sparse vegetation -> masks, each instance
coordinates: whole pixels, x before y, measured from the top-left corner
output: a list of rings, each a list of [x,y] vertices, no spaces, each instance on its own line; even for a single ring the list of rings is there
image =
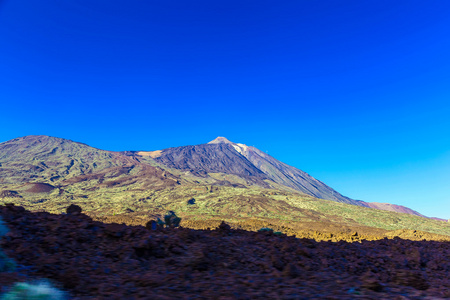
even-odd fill
[[[164,222],[165,226],[172,228],[180,226],[181,218],[177,217],[175,213],[172,211],[171,211],[166,215],[164,217]]]
[[[382,236],[389,230],[414,230],[450,236],[450,223],[409,215],[345,204],[311,197],[282,185],[266,180],[267,186],[255,184],[251,181],[237,175],[221,173],[208,173],[198,177],[193,173],[164,166],[148,156],[141,156],[138,164],[130,156],[100,150],[65,140],[46,137],[29,137],[30,140],[41,139],[46,141],[46,151],[58,150],[50,156],[45,156],[45,149],[28,150],[24,153],[11,149],[22,149],[20,143],[8,149],[2,159],[2,172],[0,180],[0,204],[11,202],[33,211],[46,211],[52,213],[63,213],[70,204],[80,205],[84,213],[97,220],[134,225],[145,225],[149,219],[149,215],[163,215],[168,211],[176,211],[178,216],[182,221],[172,217],[168,220],[160,220],[160,226],[178,226],[198,228],[209,222],[207,228],[215,228],[220,220],[224,220],[232,226],[254,230],[269,226],[276,231],[299,236],[306,235],[318,236],[312,232],[319,231],[336,234],[350,230]],[[42,165],[43,161],[52,168],[46,168]]]
[[[450,236],[450,223],[404,214],[356,206],[315,198],[297,193],[270,190],[257,187],[241,188],[222,186],[218,187],[214,186],[211,193],[211,186],[190,184],[161,189],[137,190],[128,190],[124,187],[99,188],[95,190],[88,190],[96,185],[92,182],[82,182],[71,185],[72,192],[65,191],[60,194],[47,195],[48,201],[42,202],[32,201],[43,197],[38,194],[24,194],[24,198],[10,198],[0,199],[0,202],[13,202],[30,210],[57,213],[65,212],[68,205],[75,204],[83,208],[83,212],[97,220],[134,225],[146,225],[149,213],[163,215],[168,211],[174,211],[181,218],[180,225],[184,227],[197,228],[216,228],[222,219],[236,228],[243,228],[256,231],[263,227],[270,227],[277,231],[301,237],[308,230],[308,236],[313,236],[314,231],[330,230],[335,233],[349,231],[356,231],[381,236],[388,230],[416,230],[436,234]],[[188,200],[195,198],[195,205],[188,204]],[[79,193],[87,197],[78,197]],[[133,212],[126,211],[131,208]]]
[[[154,220],[150,220],[150,221],[146,223],[146,227],[151,230],[156,230],[158,227],[163,228],[161,227],[173,228],[178,227],[180,226],[181,218],[177,217],[174,211],[170,211],[163,217],[164,221],[163,221],[158,217],[156,221]]]
[[[265,227],[260,229],[259,228],[258,232],[273,232],[273,229]]]

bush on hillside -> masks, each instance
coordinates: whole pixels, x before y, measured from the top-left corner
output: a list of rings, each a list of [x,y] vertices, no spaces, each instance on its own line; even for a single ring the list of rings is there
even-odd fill
[[[164,217],[164,222],[167,227],[178,227],[180,224],[181,220],[182,219],[177,216],[176,215],[173,211],[171,211],[166,215]]]
[[[181,218],[180,218],[172,211],[168,211],[170,212],[163,217],[164,221],[163,221],[159,218],[156,219],[158,220],[152,220],[146,223],[146,227],[150,230],[156,230],[159,226],[159,228],[166,227],[173,228],[178,227],[180,226]]]

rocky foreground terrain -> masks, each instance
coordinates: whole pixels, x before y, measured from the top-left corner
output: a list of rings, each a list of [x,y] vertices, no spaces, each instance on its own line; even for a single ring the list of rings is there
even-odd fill
[[[309,299],[317,298],[336,299],[450,299],[450,243],[433,241],[411,241],[398,238],[356,243],[338,242],[320,242],[276,234],[270,231],[262,232],[252,232],[232,229],[224,222],[215,230],[196,230],[184,228],[150,228],[97,222],[72,207],[66,214],[57,215],[44,212],[29,212],[20,206],[6,205],[0,207],[0,215],[10,230],[2,239],[0,245],[4,252],[17,263],[16,272],[0,273],[1,293],[5,292],[12,283],[40,278],[47,278],[67,292],[70,298],[77,299]]]

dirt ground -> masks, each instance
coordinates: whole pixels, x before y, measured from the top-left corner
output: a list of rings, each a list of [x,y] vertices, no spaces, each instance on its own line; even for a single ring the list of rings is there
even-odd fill
[[[271,232],[255,232],[232,228],[224,223],[214,230],[198,230],[183,228],[148,229],[143,226],[128,226],[121,224],[104,224],[76,211],[63,215],[53,215],[45,212],[31,213],[21,207],[10,205],[0,207],[0,214],[10,231],[1,241],[1,249],[19,264],[15,273],[0,273],[1,293],[5,292],[13,282],[44,278],[49,279],[75,299],[317,299],[441,299],[450,298],[450,242],[414,241],[399,238],[354,242],[320,242],[310,239],[275,234]]]

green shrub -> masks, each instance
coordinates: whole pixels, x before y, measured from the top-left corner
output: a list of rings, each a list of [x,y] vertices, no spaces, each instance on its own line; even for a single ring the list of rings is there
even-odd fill
[[[66,299],[65,293],[62,291],[52,286],[49,282],[45,281],[39,281],[34,283],[26,283],[24,282],[16,283],[11,287],[10,291],[2,296],[0,300],[61,300]]]
[[[170,211],[169,213],[164,216],[164,224],[168,227],[178,227],[180,224],[181,220],[182,219],[177,216],[176,215],[173,211]],[[159,220],[158,218],[158,222],[162,220]]]
[[[172,228],[177,227],[180,225],[181,219],[172,211],[171,211],[163,217],[165,221],[163,221],[159,218],[158,217],[156,221],[152,220],[146,223],[146,227],[150,230],[156,230],[157,228],[168,227]]]

